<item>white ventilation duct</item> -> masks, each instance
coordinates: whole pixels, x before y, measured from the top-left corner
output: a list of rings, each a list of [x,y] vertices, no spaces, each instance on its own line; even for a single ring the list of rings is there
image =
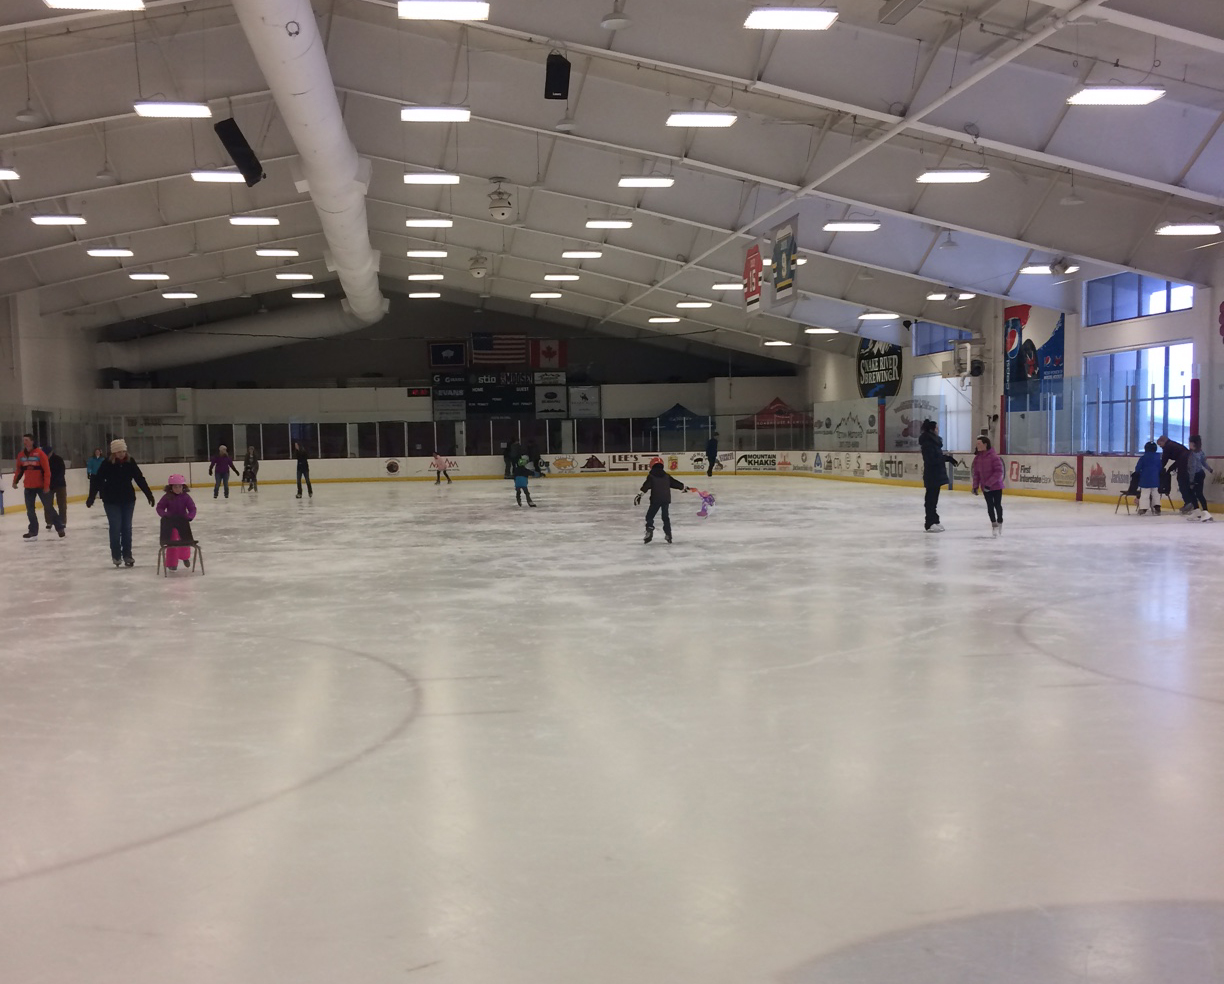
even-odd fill
[[[385,315],[390,305],[381,293],[378,282],[379,254],[371,247],[365,200],[369,177],[369,162],[360,158],[346,130],[310,0],[232,0],[238,17],[300,156],[294,172],[298,190],[311,194],[328,245],[327,264],[337,274],[345,295],[343,307],[331,305],[238,320],[127,343],[99,346],[97,365],[144,372],[280,346],[296,338],[326,337],[374,324]]]
[[[120,343],[101,343],[96,346],[96,363],[99,369],[116,368],[135,373],[144,373],[244,354],[303,340],[325,338],[365,327],[342,303],[312,303],[302,308],[290,308],[264,314],[235,319],[201,328],[182,330]]]

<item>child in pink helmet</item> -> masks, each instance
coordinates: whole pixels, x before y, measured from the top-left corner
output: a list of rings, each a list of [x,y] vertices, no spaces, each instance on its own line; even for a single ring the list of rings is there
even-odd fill
[[[166,570],[175,571],[180,561],[187,565],[191,557],[191,546],[195,543],[189,522],[196,517],[197,509],[183,475],[174,473],[169,478],[163,497],[157,504],[156,511],[161,518],[161,540],[162,545],[181,542],[183,546],[167,547],[165,554]]]

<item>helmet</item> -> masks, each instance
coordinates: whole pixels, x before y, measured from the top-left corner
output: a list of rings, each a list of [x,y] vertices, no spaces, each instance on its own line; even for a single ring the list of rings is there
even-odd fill
[[[652,469],[656,464],[662,466],[664,463],[662,457],[655,456],[650,460],[649,465]]]

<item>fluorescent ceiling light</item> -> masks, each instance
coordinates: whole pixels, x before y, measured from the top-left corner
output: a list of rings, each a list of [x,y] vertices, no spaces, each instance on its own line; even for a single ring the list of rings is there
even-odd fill
[[[116,11],[139,11],[145,9],[143,0],[44,0],[45,5],[52,9]]]
[[[411,299],[436,299],[441,297],[440,292],[425,291],[420,292],[410,292],[407,296]]]
[[[1020,273],[1026,275],[1050,275],[1054,272],[1049,264],[1034,264],[1022,268]],[[1060,275],[1074,273],[1081,268],[1077,265],[1072,264],[1063,269]]]
[[[489,3],[482,0],[399,0],[398,13],[400,18],[418,20],[481,21],[487,20],[489,16]]]
[[[991,172],[985,168],[937,168],[927,170],[916,179],[918,183],[935,184],[961,184],[978,183],[990,177]]]
[[[809,327],[805,329],[805,334],[835,334],[839,332],[836,329],[820,327]]]
[[[164,299],[173,300],[189,300],[198,298],[198,294],[193,292],[166,292],[161,295]]]
[[[212,116],[211,108],[205,103],[178,102],[166,101],[140,101],[133,104],[135,112],[138,116],[156,118],[208,118]]]
[[[745,288],[741,282],[729,282],[727,283],[719,283],[713,284],[711,289],[715,290],[734,291],[741,291]]]
[[[403,183],[414,185],[451,185],[460,183],[460,175],[438,172],[408,172],[403,175]]]
[[[123,248],[92,248],[87,250],[87,255],[94,257],[132,257],[134,254],[132,250]]]
[[[791,342],[780,340],[767,340],[763,343],[765,346],[776,347],[788,347],[792,345]]]
[[[229,224],[236,226],[275,226],[280,224],[280,219],[272,216],[234,215],[229,218]]]
[[[410,258],[448,258],[448,251],[440,249],[415,249],[407,251],[406,256]]]
[[[838,11],[826,8],[788,7],[758,7],[751,12],[743,24],[744,28],[764,30],[828,30],[838,18]]]
[[[929,301],[943,301],[947,299],[948,295],[946,292],[934,292],[928,294],[926,298]]]
[[[147,272],[143,273],[130,273],[128,277],[134,281],[162,281],[170,279],[169,275],[164,273]]]
[[[603,257],[602,251],[592,250],[570,250],[562,252],[562,257],[568,259],[595,259]]]
[[[421,273],[417,274],[411,274],[407,277],[409,281],[440,281],[444,279],[444,274],[440,273]]]
[[[255,250],[256,255],[263,257],[297,257],[300,255],[298,250],[292,249],[270,248],[261,248]]]
[[[315,292],[295,292],[290,295],[294,299],[323,299],[327,296],[323,293]]]
[[[545,291],[537,291],[530,294],[530,299],[555,299],[560,298],[563,296],[561,292]]]
[[[406,220],[406,227],[411,228],[451,228],[454,224],[453,220],[448,219],[419,218]]]
[[[31,222],[37,225],[44,225],[48,226],[59,225],[83,225],[87,223],[83,216],[76,215],[52,214],[31,216]]]
[[[585,227],[589,229],[627,229],[632,228],[634,222],[627,220],[586,220]]]
[[[578,281],[581,277],[576,274],[546,274],[543,279],[546,281],[559,282],[565,282]]]
[[[1136,106],[1147,105],[1163,97],[1167,93],[1164,88],[1153,86],[1087,85],[1067,99],[1067,104],[1077,106]]]
[[[663,324],[678,323],[682,320],[678,317],[651,317],[648,319],[648,323],[655,324]]]
[[[900,317],[897,313],[885,312],[868,312],[858,316],[858,320],[863,321],[877,320],[881,321],[894,320]]]
[[[881,229],[881,222],[873,220],[840,220],[827,222],[822,229],[827,232],[873,232]]]
[[[676,303],[676,308],[681,309],[704,309],[712,307],[712,302],[706,301],[682,301]]]
[[[667,127],[688,127],[721,128],[730,127],[737,121],[738,117],[736,113],[723,111],[677,111],[671,113],[666,122]]]
[[[808,263],[808,259],[805,257],[799,257],[794,260],[796,266],[800,266],[804,265]]]
[[[469,122],[471,117],[471,111],[469,107],[455,106],[401,106],[401,120],[405,122]]]
[[[0,180],[9,181],[19,180],[20,176],[16,169],[0,167]]]
[[[976,298],[977,294],[970,292],[963,292],[958,294],[957,300],[964,301]]]
[[[245,183],[245,179],[241,172],[228,170],[196,170],[191,172],[192,181],[202,183]]]
[[[300,273],[291,272],[287,273],[278,273],[275,275],[276,279],[284,281],[305,281],[314,279],[314,275],[309,273]]]
[[[675,178],[670,176],[652,175],[636,176],[626,175],[619,179],[618,186],[624,188],[663,188],[672,187],[675,182]]]
[[[1189,222],[1185,223],[1164,223],[1156,229],[1156,235],[1165,236],[1212,236],[1221,234],[1222,229],[1220,224],[1215,222]]]

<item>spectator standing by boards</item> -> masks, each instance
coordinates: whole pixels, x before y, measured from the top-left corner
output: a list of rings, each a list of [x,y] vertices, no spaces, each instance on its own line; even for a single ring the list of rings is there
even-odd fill
[[[306,451],[299,442],[294,441],[293,446],[293,453],[296,463],[296,469],[297,489],[296,498],[302,498],[302,484],[305,479],[308,497],[313,498],[313,493],[309,471],[309,460]]]
[[[707,469],[707,477],[711,477],[715,468],[718,464],[719,434],[715,431],[712,436],[708,441],[706,445]]]

